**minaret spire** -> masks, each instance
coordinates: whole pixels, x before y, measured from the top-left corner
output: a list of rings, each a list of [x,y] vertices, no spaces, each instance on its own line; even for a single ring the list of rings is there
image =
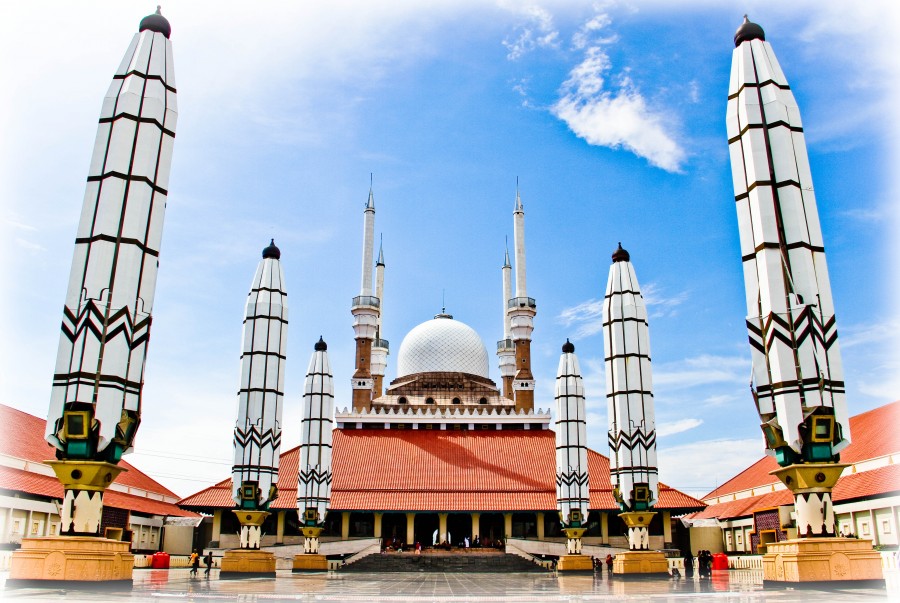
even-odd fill
[[[378,258],[376,262],[375,275],[376,284],[375,293],[380,302],[375,338],[372,345],[371,359],[371,370],[374,382],[373,389],[373,399],[380,397],[382,393],[383,381],[387,364],[387,357],[389,353],[389,344],[387,340],[382,338],[382,321],[384,306],[384,283],[385,263],[383,251],[383,242],[380,238]]]
[[[373,176],[370,172],[370,188],[364,211],[363,245],[360,295],[353,299],[351,311],[354,317],[354,331],[356,343],[356,368],[351,381],[353,392],[353,405],[354,409],[370,408],[375,384],[372,373],[372,345],[378,331],[380,315],[380,299],[373,294],[373,271],[375,206],[372,184]]]
[[[516,297],[508,300],[507,305],[511,333],[515,346],[516,372],[513,386],[517,411],[531,411],[534,407],[534,390],[535,384],[531,369],[530,343],[533,330],[533,320],[536,313],[536,305],[535,300],[527,296],[526,283],[524,211],[519,190],[517,177],[516,198],[514,216],[514,232]]]
[[[508,305],[512,297],[512,270],[510,262],[507,237],[505,252],[504,263],[501,269],[502,285],[502,300],[503,338],[497,343],[497,353],[499,360],[499,365],[503,386],[503,396],[514,401],[513,380],[516,372],[515,349],[511,334],[510,315],[508,309]]]

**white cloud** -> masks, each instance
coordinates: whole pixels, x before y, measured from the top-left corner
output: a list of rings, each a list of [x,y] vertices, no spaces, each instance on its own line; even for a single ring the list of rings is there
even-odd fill
[[[676,308],[685,302],[688,298],[688,291],[683,291],[672,294],[667,294],[660,285],[654,282],[649,282],[641,287],[642,296],[648,309],[648,313],[651,318],[673,316],[677,313]]]
[[[515,61],[536,48],[558,47],[559,41],[559,33],[554,27],[552,14],[538,5],[529,5],[519,10],[525,18],[525,22],[517,26],[514,37],[508,37],[501,42],[508,49],[507,59]]]
[[[695,418],[686,418],[672,422],[659,424],[656,429],[657,435],[660,438],[684,432],[698,427],[703,424],[703,420]]]
[[[628,69],[623,69],[612,86],[607,80],[613,66],[605,47],[618,40],[614,34],[601,37],[595,35],[611,23],[609,16],[598,12],[573,35],[572,44],[577,49],[584,49],[582,61],[570,70],[569,76],[560,89],[560,97],[550,110],[555,116],[565,122],[574,134],[592,145],[616,149],[623,148],[648,160],[650,164],[671,172],[678,172],[686,158],[686,152],[676,141],[671,132],[673,117],[651,107],[628,75]]]
[[[690,495],[700,498],[748,467],[759,459],[764,453],[762,437],[743,439],[719,439],[702,441],[671,447],[659,447],[658,452],[658,462],[661,481]]]

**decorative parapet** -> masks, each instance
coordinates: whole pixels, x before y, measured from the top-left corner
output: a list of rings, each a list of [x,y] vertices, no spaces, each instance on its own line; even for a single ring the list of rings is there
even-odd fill
[[[375,296],[357,296],[352,299],[352,308],[354,309],[367,307],[376,309],[380,308],[380,299]]]
[[[513,409],[480,409],[400,408],[376,408],[370,409],[345,409],[335,412],[335,420],[338,428],[348,428],[359,427],[363,424],[403,424],[417,430],[419,424],[445,424],[496,425],[499,430],[504,424],[522,426],[526,429],[549,429],[551,416],[549,410],[527,410],[521,409],[517,412]]]
[[[373,340],[372,348],[380,348],[385,350],[389,350],[389,340],[377,338]]]
[[[515,342],[511,339],[505,339],[497,341],[497,353],[508,352],[515,352]]]

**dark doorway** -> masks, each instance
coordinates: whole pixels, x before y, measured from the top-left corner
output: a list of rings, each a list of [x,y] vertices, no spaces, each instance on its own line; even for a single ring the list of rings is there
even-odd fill
[[[447,530],[451,536],[451,544],[459,547],[467,536],[471,541],[472,533],[472,524],[471,515],[467,513],[449,513],[447,523]]]
[[[350,514],[350,522],[349,537],[372,537],[374,534],[374,513],[358,513],[354,512]]]
[[[482,513],[480,517],[479,524],[480,539],[484,546],[492,546],[492,543],[498,540],[505,541],[504,526],[504,518],[502,513]]]
[[[420,542],[424,546],[432,546],[435,531],[439,529],[439,519],[437,513],[417,513],[415,516],[414,531],[416,541]]]
[[[537,519],[535,513],[514,513],[512,519],[512,537],[517,538],[536,538],[537,534]]]
[[[405,543],[407,536],[407,521],[405,513],[384,513],[382,520],[382,542],[384,547],[395,540],[401,543]]]

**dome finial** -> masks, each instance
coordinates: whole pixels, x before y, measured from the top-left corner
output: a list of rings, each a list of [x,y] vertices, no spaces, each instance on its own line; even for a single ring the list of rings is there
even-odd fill
[[[280,260],[281,253],[279,248],[274,244],[274,238],[272,238],[269,246],[263,249],[262,254],[263,259],[271,259]]]
[[[765,41],[765,33],[761,26],[750,21],[747,14],[745,14],[743,22],[737,30],[734,36],[735,47],[740,46],[743,42],[757,39]]]
[[[157,5],[156,12],[143,18],[140,23],[139,28],[139,33],[147,30],[160,33],[164,35],[168,39],[171,34],[171,26],[167,19],[161,15],[161,6]]]
[[[614,263],[623,261],[627,262],[630,261],[630,254],[626,250],[622,248],[620,241],[617,248],[612,255],[612,262]]]
[[[567,337],[566,343],[562,345],[562,352],[567,354],[570,353],[574,353],[575,349],[575,345],[571,343]]]
[[[315,351],[327,351],[327,345],[324,341],[322,336],[320,334],[320,336],[319,340],[315,343],[314,348]]]

